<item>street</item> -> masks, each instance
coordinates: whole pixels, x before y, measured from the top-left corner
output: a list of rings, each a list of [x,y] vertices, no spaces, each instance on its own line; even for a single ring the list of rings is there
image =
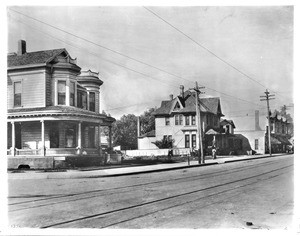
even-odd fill
[[[131,229],[144,228],[239,228],[266,229],[290,229],[292,225],[294,202],[293,196],[294,170],[294,154],[274,157],[201,167],[153,173],[126,176],[95,178],[67,179],[9,179],[8,214],[10,227],[57,228],[127,228]]]

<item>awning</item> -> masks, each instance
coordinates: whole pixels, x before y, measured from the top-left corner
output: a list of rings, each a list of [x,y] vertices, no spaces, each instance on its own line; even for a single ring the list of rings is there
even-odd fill
[[[271,134],[271,144],[279,144],[288,145],[292,145],[289,141],[287,137],[285,136],[273,134]]]

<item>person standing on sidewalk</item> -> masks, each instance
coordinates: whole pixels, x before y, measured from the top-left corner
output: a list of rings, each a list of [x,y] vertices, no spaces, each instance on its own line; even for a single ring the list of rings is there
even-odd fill
[[[213,139],[212,146],[212,155],[213,159],[214,159],[218,158],[216,156],[217,147],[216,149],[216,143],[215,134]]]

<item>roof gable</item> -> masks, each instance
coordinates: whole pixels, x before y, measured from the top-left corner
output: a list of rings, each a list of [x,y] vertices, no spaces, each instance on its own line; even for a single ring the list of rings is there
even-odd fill
[[[154,115],[170,115],[174,110],[175,105],[176,107],[176,101],[181,105],[181,109],[177,110],[175,110],[175,112],[184,113],[196,113],[196,103],[195,94],[190,91],[185,91],[183,99],[181,96],[178,96],[172,100],[166,101],[162,101],[161,107],[157,109],[154,113]],[[200,98],[200,108],[201,112],[205,112],[214,113],[212,114],[223,116],[221,108],[220,99],[217,97],[210,97],[208,98]]]
[[[45,64],[50,62],[56,57],[61,54],[63,58],[69,56],[68,51],[67,53],[66,49],[62,48],[63,49],[57,49],[40,51],[32,52],[25,53],[21,55],[13,54],[9,54],[7,57],[7,63],[8,67],[14,67],[30,65],[41,64]]]

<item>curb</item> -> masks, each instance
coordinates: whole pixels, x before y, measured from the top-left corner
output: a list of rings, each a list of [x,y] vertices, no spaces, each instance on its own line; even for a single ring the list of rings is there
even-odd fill
[[[285,154],[280,154],[282,155],[275,155],[277,156],[271,155],[273,156],[267,155],[269,156],[255,157],[244,159],[234,160],[230,160],[223,162],[226,163],[236,162],[243,161],[252,160],[261,159],[268,158],[272,157],[285,156]]]
[[[162,172],[176,170],[191,168],[208,166],[212,165],[229,163],[236,162],[252,160],[269,158],[272,157],[284,156],[287,154],[279,154],[281,155],[269,156],[271,155],[257,157],[253,157],[242,159],[231,160],[221,161],[221,159],[208,163],[200,164],[196,164],[190,165],[180,166],[165,168],[158,169],[144,170],[121,173],[109,174],[110,173],[104,174],[98,174],[92,175],[88,173],[86,172],[88,171],[80,172],[71,172],[70,171],[68,175],[64,174],[67,172],[61,173],[52,173],[45,175],[41,173],[35,173],[38,174],[34,176],[34,175],[28,178],[24,178],[24,175],[19,178],[16,176],[18,178],[9,178],[11,179],[70,179],[91,178],[96,178],[126,176],[140,174],[144,174],[158,172]]]
[[[174,170],[190,168],[201,167],[206,166],[220,164],[217,162],[211,162],[213,163],[208,163],[192,165],[183,166],[167,168],[165,169],[160,169],[148,170],[132,172],[125,173],[111,174],[103,175],[99,175],[84,177],[77,177],[80,178],[90,178],[107,177],[111,177],[124,176],[128,175],[143,174],[157,172],[162,172]]]

